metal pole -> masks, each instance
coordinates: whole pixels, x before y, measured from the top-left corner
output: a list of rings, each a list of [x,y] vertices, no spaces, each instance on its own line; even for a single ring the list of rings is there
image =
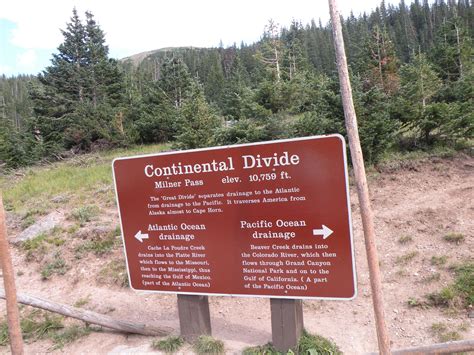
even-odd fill
[[[13,355],[19,355],[23,354],[23,342],[20,324],[20,320],[16,294],[16,290],[12,262],[7,239],[6,222],[1,189],[0,191],[0,259],[3,276],[6,299],[6,304],[8,325],[11,349]]]
[[[349,140],[349,143],[361,212],[369,270],[378,341],[380,354],[391,354],[390,345],[390,340],[385,321],[385,315],[383,303],[381,276],[379,266],[379,262],[375,242],[375,233],[373,212],[371,207],[362,151],[358,131],[357,120],[352,98],[352,94],[348,71],[339,11],[335,0],[328,0],[332,23],[332,27],[342,99],[345,117],[346,128]]]

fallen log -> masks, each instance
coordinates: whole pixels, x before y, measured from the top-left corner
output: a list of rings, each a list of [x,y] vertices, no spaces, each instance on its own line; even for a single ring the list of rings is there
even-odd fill
[[[450,354],[470,351],[474,351],[474,340],[463,340],[461,341],[455,341],[444,343],[440,343],[424,346],[415,347],[396,350],[392,351],[392,355],[416,355],[439,354]],[[368,355],[375,355],[379,353],[371,353]]]
[[[50,301],[42,298],[21,293],[17,293],[17,298],[19,303],[41,309],[56,313],[83,321],[87,323],[101,326],[115,330],[120,332],[153,336],[166,336],[173,332],[173,329],[169,327],[155,327],[144,324],[114,319],[114,318],[94,312]],[[0,288],[0,298],[5,300],[5,291]]]

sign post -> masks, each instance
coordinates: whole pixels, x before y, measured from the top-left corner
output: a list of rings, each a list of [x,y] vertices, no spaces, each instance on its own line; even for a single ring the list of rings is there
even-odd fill
[[[209,305],[208,297],[206,296],[188,295],[178,294],[178,311],[180,323],[180,333],[182,337],[191,342],[201,335],[211,335],[211,327]]]
[[[341,136],[334,135],[233,146],[116,159],[113,163],[114,177],[131,288],[138,290],[174,293],[181,295],[234,295],[279,298],[291,300],[305,298],[328,299],[352,299],[356,294],[356,288],[346,164],[345,143]],[[302,328],[302,314],[297,300],[293,309],[296,328]],[[284,302],[272,301],[272,314],[278,314],[278,306],[285,311]],[[198,317],[197,323],[207,324],[201,328],[210,332],[206,317]],[[179,303],[185,306],[189,299],[179,297]],[[205,304],[197,308],[206,309]]]
[[[302,300],[273,298],[270,300],[271,306],[272,340],[273,345],[277,351],[285,352],[289,349],[295,348],[302,333],[304,328]]]
[[[5,290],[5,294],[7,315],[8,327],[11,349],[12,354],[17,355],[23,354],[23,341],[20,323],[20,318],[17,300],[13,266],[7,236],[5,210],[4,210],[2,193],[0,189],[0,262],[3,274],[3,281]]]
[[[359,137],[356,114],[352,98],[352,93],[344,45],[340,15],[336,0],[328,0],[329,4],[337,63],[343,105],[345,117],[346,128],[348,136],[354,172],[361,212],[369,270],[372,295],[379,349],[381,354],[386,355],[391,354],[390,343],[390,339],[385,320],[385,315],[382,292],[382,284],[377,251],[375,243],[375,235],[374,218],[370,200],[361,145]]]

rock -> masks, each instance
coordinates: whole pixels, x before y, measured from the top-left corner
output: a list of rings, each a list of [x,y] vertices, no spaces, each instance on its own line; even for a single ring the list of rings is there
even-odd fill
[[[28,240],[35,238],[41,234],[49,231],[60,224],[65,218],[64,214],[58,211],[55,211],[45,216],[13,238],[10,241],[15,244]]]

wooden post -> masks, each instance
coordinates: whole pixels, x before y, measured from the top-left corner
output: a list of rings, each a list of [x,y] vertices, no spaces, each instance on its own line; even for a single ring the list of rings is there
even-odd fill
[[[371,206],[364,164],[358,131],[357,120],[352,98],[352,94],[347,65],[339,11],[337,7],[336,0],[328,0],[332,23],[332,27],[342,99],[345,117],[346,126],[357,189],[361,212],[369,270],[372,295],[376,324],[379,350],[382,355],[390,354],[390,340],[385,321],[385,315],[383,303],[381,278],[378,257],[375,242],[375,233],[373,212]]]
[[[180,325],[180,332],[182,337],[191,342],[201,335],[211,335],[211,329],[209,305],[208,298],[207,296],[188,295],[182,295],[178,294],[178,309]]]
[[[302,334],[304,326],[303,321],[302,301],[293,299],[282,299],[270,298],[271,310],[272,342],[276,350],[285,353],[290,349],[295,349]]]
[[[13,355],[18,355],[23,354],[23,343],[18,306],[17,301],[13,267],[7,237],[5,212],[3,205],[2,193],[0,190],[0,261],[3,274],[4,285],[6,297],[6,304],[7,316],[11,350]]]
[[[414,347],[396,350],[391,353],[394,355],[434,355],[447,354],[470,353],[474,353],[474,339],[470,340],[452,341],[445,343],[440,343],[423,346]],[[371,353],[367,355],[378,355],[378,353]]]

